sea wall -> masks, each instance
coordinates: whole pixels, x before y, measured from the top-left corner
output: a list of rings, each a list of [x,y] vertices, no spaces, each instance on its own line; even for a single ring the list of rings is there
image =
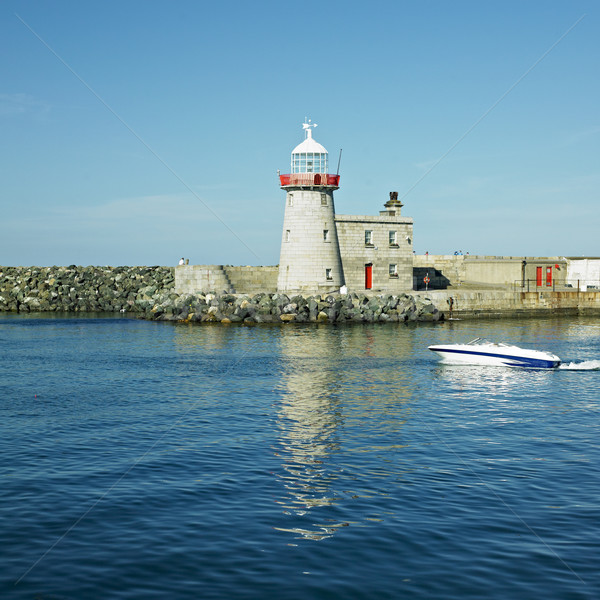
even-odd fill
[[[436,321],[443,318],[442,312],[438,311],[429,299],[417,298],[404,294],[396,295],[367,296],[362,294],[298,296],[261,292],[256,294],[210,293],[177,293],[175,286],[175,268],[184,273],[186,269],[167,267],[85,267],[72,265],[68,267],[0,267],[0,311],[27,312],[124,312],[137,314],[141,318],[157,320],[234,323],[341,322],[387,322]],[[237,275],[244,277],[243,269]],[[266,275],[272,278],[272,271]]]
[[[513,290],[461,289],[418,291],[407,294],[369,294],[357,293],[343,294],[287,295],[266,290],[244,294],[204,292],[180,293],[175,288],[175,267],[84,267],[72,265],[68,267],[0,267],[0,311],[27,312],[129,312],[148,319],[179,321],[267,323],[298,322],[382,322],[437,321],[451,316],[465,318],[584,314],[600,315],[600,291],[590,289],[524,291]]]
[[[174,283],[173,267],[117,267],[77,266],[73,265],[66,267],[0,267],[0,311],[35,312],[58,311],[79,312],[83,311],[132,312],[144,312],[156,304],[164,301],[172,291]]]
[[[522,316],[541,316],[586,314],[591,315],[600,315],[600,291],[556,291],[548,290],[527,292],[523,291],[497,290],[456,290],[430,290],[426,292],[412,292],[413,296],[427,299],[432,302],[439,311],[444,313],[446,318],[450,316],[462,318],[506,318]]]

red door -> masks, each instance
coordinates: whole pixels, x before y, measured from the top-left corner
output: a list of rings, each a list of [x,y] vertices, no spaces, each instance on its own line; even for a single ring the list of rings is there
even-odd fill
[[[536,284],[538,287],[542,286],[542,280],[543,274],[542,267],[537,267],[536,270]]]
[[[372,289],[372,264],[370,263],[365,265],[365,289]]]
[[[551,267],[546,267],[546,285],[547,287],[551,287],[552,285],[552,267],[550,266]]]

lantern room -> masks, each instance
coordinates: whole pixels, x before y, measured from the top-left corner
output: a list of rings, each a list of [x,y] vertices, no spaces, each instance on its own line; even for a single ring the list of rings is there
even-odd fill
[[[291,155],[291,173],[328,173],[328,152],[324,147],[313,139],[312,134],[312,129],[317,126],[309,120],[302,125],[306,136],[304,141],[294,148]]]
[[[282,188],[286,188],[290,186],[326,187],[336,189],[339,185],[340,175],[328,175],[328,151],[312,138],[312,130],[317,126],[308,119],[303,125],[305,140],[293,149],[291,156],[291,174],[279,175]]]

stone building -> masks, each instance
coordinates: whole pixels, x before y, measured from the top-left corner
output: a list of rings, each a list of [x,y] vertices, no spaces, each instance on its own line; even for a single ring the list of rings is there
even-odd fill
[[[370,290],[397,293],[412,290],[413,274],[413,256],[412,249],[413,219],[400,216],[402,204],[397,200],[397,192],[391,192],[389,201],[385,203],[385,209],[377,216],[364,216],[336,215],[335,219],[340,247],[346,287],[352,291]]]
[[[345,286],[351,292],[367,291],[401,293],[412,289],[412,251],[413,219],[400,216],[402,204],[398,199],[396,192],[392,192],[384,210],[373,216],[336,215],[333,194],[339,187],[340,175],[329,174],[327,150],[312,137],[313,123],[303,123],[306,139],[293,149],[291,156],[291,173],[280,175],[281,188],[286,191],[286,198],[277,287],[278,291],[289,293],[311,293],[336,291]]]

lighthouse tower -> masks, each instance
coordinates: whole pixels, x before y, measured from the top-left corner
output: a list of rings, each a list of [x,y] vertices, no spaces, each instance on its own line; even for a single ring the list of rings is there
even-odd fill
[[[345,285],[335,220],[335,211],[333,193],[339,186],[339,175],[328,174],[328,151],[312,138],[314,124],[309,120],[303,124],[305,139],[291,153],[291,174],[280,175],[281,188],[286,191],[286,199],[277,288],[280,292],[316,293],[336,290]]]

